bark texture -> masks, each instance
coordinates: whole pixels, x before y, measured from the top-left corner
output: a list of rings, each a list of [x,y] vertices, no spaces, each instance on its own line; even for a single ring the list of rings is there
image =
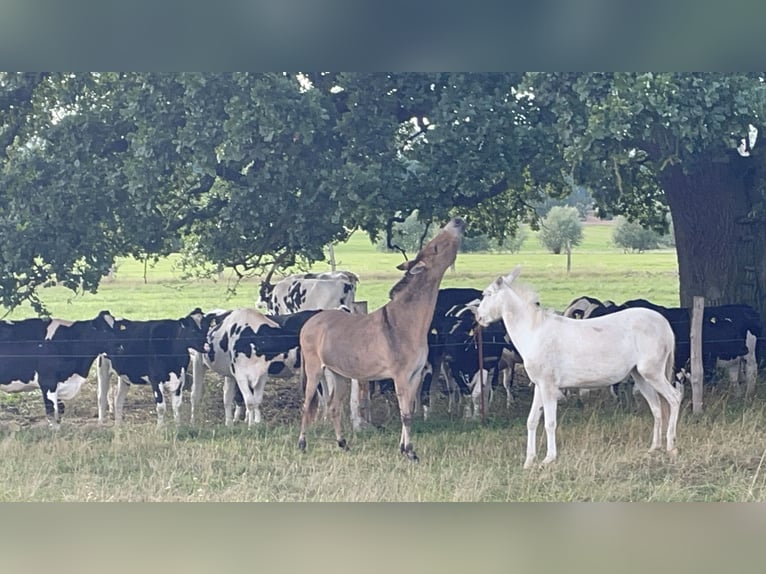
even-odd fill
[[[701,162],[690,172],[685,172],[680,165],[668,166],[661,174],[660,178],[673,218],[679,268],[680,294],[680,306],[691,307],[693,297],[699,295],[705,297],[705,306],[735,303],[749,304],[760,311],[762,318],[766,318],[766,219],[763,214],[763,197],[757,187],[759,162],[752,158],[733,157],[713,158]]]

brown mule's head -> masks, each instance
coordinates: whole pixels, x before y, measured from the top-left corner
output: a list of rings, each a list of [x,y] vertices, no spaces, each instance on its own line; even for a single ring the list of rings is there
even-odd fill
[[[461,242],[466,223],[461,218],[454,218],[442,228],[439,234],[423,247],[414,259],[405,262],[397,266],[398,269],[406,271],[405,275],[391,290],[390,295],[392,299],[410,283],[410,279],[426,272],[426,276],[418,277],[419,282],[430,286],[434,284],[438,286],[447,268],[454,264]]]

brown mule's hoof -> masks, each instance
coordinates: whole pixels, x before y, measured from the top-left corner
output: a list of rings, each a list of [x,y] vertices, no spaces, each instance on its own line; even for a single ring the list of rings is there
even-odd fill
[[[298,446],[300,450],[304,453],[305,453],[306,449],[306,442],[305,438],[301,437],[298,442]]]
[[[419,459],[413,448],[411,444],[410,444],[405,447],[404,445],[400,445],[400,452],[408,457],[407,458],[413,462],[419,462]]]
[[[337,441],[339,447],[344,450],[346,451],[350,450],[345,439],[341,439]]]

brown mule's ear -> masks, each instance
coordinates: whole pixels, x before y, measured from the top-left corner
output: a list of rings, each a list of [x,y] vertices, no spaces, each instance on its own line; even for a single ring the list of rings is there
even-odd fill
[[[407,271],[414,265],[415,261],[414,259],[412,260],[408,260],[396,266],[396,268],[400,270]]]
[[[426,269],[426,264],[421,261],[416,264],[410,267],[408,271],[409,274],[415,275],[420,273]]]

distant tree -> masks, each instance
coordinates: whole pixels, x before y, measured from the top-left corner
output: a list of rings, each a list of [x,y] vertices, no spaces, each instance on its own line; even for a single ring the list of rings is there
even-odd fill
[[[541,225],[541,229],[538,236],[541,243],[545,248],[555,254],[559,254],[566,249],[567,244],[573,247],[581,243],[583,236],[582,225],[576,208],[572,207],[558,206],[553,206]]]
[[[585,219],[588,214],[593,210],[594,205],[594,201],[593,197],[588,189],[582,186],[573,185],[569,194],[563,198],[559,198],[547,196],[538,202],[534,203],[535,212],[539,217],[544,218],[553,206],[568,206],[576,208],[581,219]]]
[[[661,235],[654,230],[649,229],[634,221],[629,220],[623,216],[617,216],[615,225],[612,236],[612,240],[615,245],[623,248],[626,252],[630,251],[639,253],[660,247],[661,241]]]

